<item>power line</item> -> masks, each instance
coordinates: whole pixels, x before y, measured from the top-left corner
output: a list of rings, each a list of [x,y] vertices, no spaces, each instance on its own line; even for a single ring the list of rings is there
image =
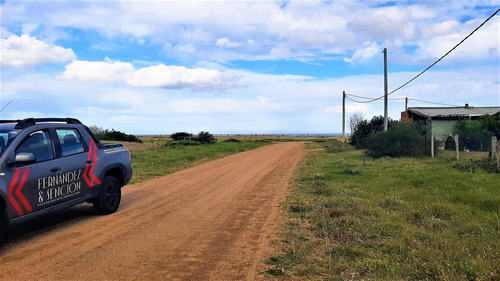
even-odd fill
[[[350,96],[363,99],[367,99],[370,101],[358,101],[364,103],[370,102],[374,99],[373,98],[367,97],[351,94],[346,94],[346,96]],[[391,100],[403,100],[406,98],[390,98],[392,99],[388,99]],[[350,99],[351,101],[358,102],[351,98],[347,98]],[[378,99],[380,99],[379,97]]]
[[[453,51],[473,34],[485,24],[492,18],[500,11],[500,7],[489,17],[484,21],[470,33],[451,49],[441,57],[428,67],[415,76],[411,79],[394,90],[388,93],[388,95],[390,95],[399,90],[413,81],[424,73],[435,65],[445,57]],[[350,100],[354,102],[361,103],[369,103],[384,98],[385,95],[375,98],[371,98],[354,95],[350,94],[346,94],[346,97]],[[359,98],[367,99],[367,101],[357,101],[350,98],[347,96],[351,96]],[[438,104],[440,103],[436,103],[434,104]],[[423,101],[426,102],[428,101]],[[433,102],[428,102],[431,103]]]
[[[356,95],[350,94],[346,94],[346,98],[347,98],[352,101],[358,103],[366,103],[371,102],[372,98]],[[460,105],[456,105],[443,103],[429,101],[418,99],[412,98],[408,98],[408,101],[412,100],[415,101],[425,103],[440,105],[456,107],[460,107]],[[368,101],[362,101],[353,99],[348,96],[352,96],[357,98],[368,99]],[[391,98],[393,99],[388,99],[391,100],[404,100],[407,98]]]
[[[411,98],[407,99],[410,100],[411,100],[419,102],[427,103],[431,104],[442,105],[456,107],[462,107],[459,105],[454,105],[442,103],[433,102],[429,101],[422,100]]]
[[[348,96],[351,96],[347,94],[346,93],[345,97],[350,100],[356,103],[368,103],[373,102],[373,100],[363,101],[355,100]]]
[[[388,95],[389,95],[397,91],[410,83],[428,70],[440,61],[450,53],[454,50],[466,40],[479,29],[487,22],[497,14],[500,10],[500,8],[499,8],[489,17],[469,34],[445,54],[432,64],[414,77],[407,82],[402,85],[394,90],[388,93]]]
[[[10,102],[8,103],[1,109],[0,108],[0,113],[2,111],[8,106],[12,103],[12,101],[8,101]]]

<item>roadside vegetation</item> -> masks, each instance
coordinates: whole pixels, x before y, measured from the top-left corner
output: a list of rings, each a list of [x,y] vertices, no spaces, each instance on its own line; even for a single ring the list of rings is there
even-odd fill
[[[253,149],[276,142],[293,141],[306,141],[319,138],[328,139],[328,137],[317,137],[313,136],[295,137],[288,137],[277,135],[243,135],[219,136],[216,138],[208,132],[201,132],[196,135],[184,132],[179,132],[168,136],[145,136],[139,137],[142,143],[124,143],[126,147],[130,150],[132,158],[132,166],[134,173],[131,183],[136,183],[145,181],[145,180],[175,172],[212,160]]]
[[[499,175],[479,168],[473,172],[456,169],[447,159],[424,157],[415,158],[403,157],[396,158],[388,157],[374,158],[348,144],[338,141],[323,141],[307,143],[308,152],[296,174],[294,190],[284,206],[289,217],[278,245],[281,251],[265,260],[268,265],[267,275],[282,279],[309,280],[500,280],[500,202]]]
[[[133,145],[125,144],[127,148],[131,151],[132,161],[132,166],[134,173],[132,183],[137,183],[155,177],[161,176],[188,168],[204,162],[224,157],[233,154],[253,149],[269,144],[269,142],[243,141],[239,142],[220,142],[208,144],[201,144],[200,142],[189,140],[178,141],[166,140],[156,140],[149,143],[144,139],[144,145]]]
[[[105,129],[105,130],[100,127],[93,125],[95,126],[90,126],[89,128],[96,137],[101,141],[109,141],[128,142],[132,142],[141,143],[142,141],[136,136],[131,134],[127,134],[113,129],[109,130],[110,129]]]

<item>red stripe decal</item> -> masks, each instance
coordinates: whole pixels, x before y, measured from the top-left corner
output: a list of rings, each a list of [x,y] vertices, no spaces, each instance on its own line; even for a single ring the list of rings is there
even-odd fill
[[[90,142],[88,155],[87,160],[87,165],[86,163],[85,169],[83,175],[85,181],[89,187],[93,187],[94,186],[91,181],[88,177],[87,174],[89,170],[90,165],[88,162],[91,158],[93,145],[93,139],[91,138]]]
[[[17,169],[14,174],[14,176],[8,188],[8,191],[9,199],[13,206],[17,212],[19,216],[23,215],[24,213],[21,207],[16,200],[12,193],[16,185],[18,179],[21,172],[21,169]]]
[[[101,184],[101,183],[98,178],[94,175],[94,169],[97,161],[97,146],[93,141],[91,138],[90,142],[88,155],[87,160],[87,162],[92,162],[86,164],[85,169],[83,174],[85,182],[87,183],[89,187],[93,187],[97,184]]]
[[[97,177],[96,178],[93,172],[95,167],[97,156],[97,147],[94,143],[94,149],[93,160],[91,168],[89,174],[93,181],[97,184],[101,184],[101,183]]]
[[[21,179],[21,181],[15,193],[28,212],[32,212],[33,210],[31,206],[27,200],[21,192],[24,185],[29,174],[30,170],[29,168],[26,168]]]

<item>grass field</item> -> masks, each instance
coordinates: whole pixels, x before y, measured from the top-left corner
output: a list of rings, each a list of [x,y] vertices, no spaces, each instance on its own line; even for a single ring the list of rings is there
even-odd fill
[[[281,241],[277,242],[278,254],[270,257],[266,261],[269,266],[268,274],[282,279],[314,280],[500,280],[500,175],[486,173],[478,169],[473,173],[461,171],[453,167],[449,160],[442,158],[429,158],[373,159],[343,143],[329,141],[307,143],[309,151],[296,175],[295,188],[285,205],[288,218]]]
[[[131,184],[141,182],[148,179],[168,174],[211,160],[224,157],[233,154],[253,149],[273,142],[294,141],[306,141],[314,139],[320,139],[327,140],[331,137],[296,137],[276,135],[237,135],[233,136],[217,136],[217,143],[213,144],[197,145],[178,145],[167,136],[147,136],[139,137],[144,143],[125,143],[125,146],[131,151],[132,159],[132,167],[134,171],[134,175]],[[225,142],[230,138],[239,140],[239,142]]]
[[[269,142],[243,141],[238,143],[220,142],[214,144],[196,145],[191,145],[187,146],[181,145],[164,145],[168,142],[146,142],[143,144],[125,144],[131,152],[132,158],[132,166],[134,173],[131,183],[134,184],[152,178],[165,175],[171,173],[211,160],[224,157],[233,154],[257,148],[258,147],[269,144]]]

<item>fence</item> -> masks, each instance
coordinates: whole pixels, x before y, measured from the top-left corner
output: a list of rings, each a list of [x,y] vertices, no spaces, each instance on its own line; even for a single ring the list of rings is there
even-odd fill
[[[436,153],[440,151],[455,151],[457,160],[460,160],[460,153],[471,152],[481,152],[488,153],[493,160],[496,157],[497,160],[499,158],[500,150],[500,143],[498,139],[494,136],[490,138],[478,137],[463,137],[456,135],[452,136],[452,135],[445,136],[441,135],[432,135],[431,142],[431,156],[435,157]]]

